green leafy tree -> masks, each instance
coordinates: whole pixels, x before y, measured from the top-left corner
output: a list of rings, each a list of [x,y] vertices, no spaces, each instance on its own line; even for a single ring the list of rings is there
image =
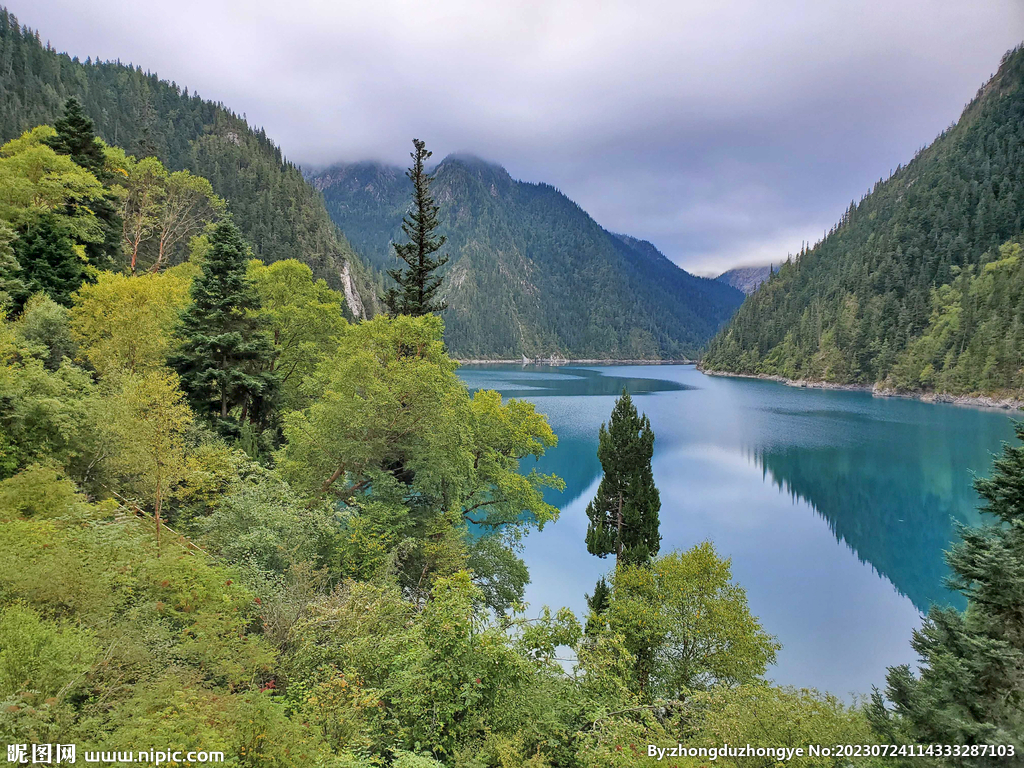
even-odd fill
[[[20,275],[21,267],[16,258],[14,249],[12,244],[18,235],[4,223],[0,221],[0,312],[6,312],[14,303],[16,298],[24,296],[26,292]]]
[[[159,557],[163,505],[174,484],[185,476],[187,455],[184,436],[194,417],[178,387],[177,377],[172,373],[156,370],[125,377],[113,394],[111,428],[118,442],[114,458],[121,471],[131,477],[133,486],[152,500]]]
[[[261,327],[257,314],[260,308],[259,297],[246,273],[248,260],[247,249],[238,229],[229,219],[219,223],[210,237],[211,247],[191,288],[192,305],[184,312],[178,333],[182,341],[179,351],[171,357],[170,363],[180,374],[182,387],[197,413],[207,417],[229,434],[238,434],[238,422],[260,422],[276,392],[277,380],[270,368],[274,353],[273,346]]]
[[[639,415],[628,393],[624,390],[614,407],[609,424],[600,426],[598,454],[604,473],[596,495],[586,509],[590,523],[586,535],[587,551],[602,558],[614,553],[618,563],[645,564],[658,553],[660,546],[659,520],[660,496],[654,483],[651,461],[653,455],[654,437],[648,417]]]
[[[430,193],[430,183],[434,178],[424,170],[424,163],[432,154],[421,140],[414,139],[413,165],[406,172],[413,185],[413,210],[404,218],[402,228],[410,242],[394,245],[396,256],[406,263],[406,268],[388,269],[388,275],[399,285],[390,287],[381,298],[392,315],[405,314],[417,316],[445,310],[448,303],[434,299],[443,281],[433,273],[448,261],[447,255],[439,258],[433,256],[444,244],[447,238],[437,235],[439,209]]]
[[[107,272],[100,272],[95,282],[83,285],[75,295],[75,303],[71,310],[71,328],[82,354],[101,376],[120,370],[132,373],[163,367],[176,342],[174,334],[182,312],[188,306],[191,275],[195,267],[185,264],[160,273],[136,276]]]
[[[730,561],[719,559],[711,543],[705,542],[686,552],[673,552],[647,565],[621,564],[613,574],[611,596],[606,614],[609,630],[621,635],[634,658],[638,688],[649,698],[658,695],[673,699],[682,697],[695,690],[707,690],[717,685],[749,682],[764,674],[781,646],[763,630],[757,618],[750,613],[744,589],[732,581]]]
[[[250,262],[248,273],[256,288],[260,301],[259,316],[273,343],[276,353],[270,365],[280,382],[280,407],[282,411],[293,410],[308,404],[309,398],[302,392],[302,386],[307,377],[313,374],[320,361],[336,352],[339,338],[348,324],[344,317],[344,295],[328,287],[324,280],[315,280],[311,268],[294,259],[287,259],[267,265],[255,260]]]
[[[974,486],[984,502],[982,509],[997,520],[989,525],[961,528],[961,540],[946,556],[953,574],[951,584],[969,599],[965,613],[948,607],[933,607],[920,630],[915,630],[912,643],[922,661],[918,677],[905,665],[889,669],[887,695],[894,704],[899,723],[916,742],[963,744],[1013,744],[1019,752],[1024,750],[1024,445],[1006,445],[995,462],[992,477],[978,479]],[[1000,765],[1006,758],[972,758],[971,765]],[[875,698],[875,722],[885,722],[887,715]],[[1016,425],[1017,438],[1024,441],[1024,425]]]

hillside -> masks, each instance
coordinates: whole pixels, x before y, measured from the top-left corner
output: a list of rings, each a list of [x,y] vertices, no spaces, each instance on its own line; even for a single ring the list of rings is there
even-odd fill
[[[504,168],[469,156],[449,156],[438,165],[433,187],[451,260],[446,267],[446,342],[457,356],[477,358],[544,357],[646,359],[681,359],[694,357],[742,301],[742,294],[730,287],[685,273],[649,243],[610,233],[553,186],[515,181]],[[411,186],[402,169],[373,163],[339,164],[311,176],[314,187],[323,193],[328,212],[370,264],[381,271],[396,264],[389,244],[401,237],[401,220],[407,209]]]
[[[1018,247],[1011,242],[1020,236],[1024,212],[1024,49],[1018,48],[1006,54],[997,73],[966,108],[958,122],[846,212],[823,240],[783,265],[777,275],[750,298],[710,347],[703,363],[706,369],[865,384],[879,383],[905,390],[930,390],[954,394],[1012,392],[1023,387],[1021,360],[1024,354],[1024,284]]]
[[[154,155],[172,170],[187,169],[210,180],[216,192],[229,202],[230,211],[258,258],[270,262],[293,257],[305,262],[334,288],[344,290],[351,310],[357,314],[375,307],[375,293],[369,286],[369,274],[325,212],[321,198],[306,184],[298,168],[286,160],[262,129],[254,129],[235,113],[142,69],[117,62],[81,61],[44,45],[38,32],[20,26],[14,15],[0,7],[0,142],[5,142],[38,125],[53,122],[61,113],[66,98],[78,97],[103,139],[139,157]]]
[[[761,266],[757,267],[742,267],[731,269],[719,275],[715,279],[731,286],[741,291],[746,295],[752,294],[769,276],[772,270],[772,266]]]

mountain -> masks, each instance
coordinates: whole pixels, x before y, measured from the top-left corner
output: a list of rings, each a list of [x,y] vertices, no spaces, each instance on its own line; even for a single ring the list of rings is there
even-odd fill
[[[746,295],[752,294],[769,276],[773,270],[773,266],[762,266],[758,267],[742,267],[731,269],[719,275],[715,279],[725,283],[741,291]]]
[[[262,129],[252,129],[246,121],[220,104],[214,103],[142,69],[117,62],[81,61],[43,44],[38,32],[21,26],[14,15],[0,7],[0,144],[33,127],[52,122],[62,114],[64,101],[71,96],[79,98],[102,139],[139,157],[154,155],[172,170],[187,169],[210,180],[216,192],[229,201],[229,209],[257,257],[269,262],[290,258],[302,260],[334,288],[345,292],[350,311],[357,315],[372,311],[377,305],[369,274],[326,213],[321,197],[305,182],[298,167],[287,161]]]
[[[446,297],[451,307],[444,313],[447,345],[457,356],[473,358],[551,357],[621,359],[692,359],[742,301],[742,294],[729,286],[684,272],[648,242],[610,233],[553,186],[515,181],[504,168],[470,156],[453,154],[438,164],[432,190],[440,209],[441,231],[449,238],[444,250],[452,258],[444,269]],[[366,162],[336,165],[310,176],[313,186],[323,194],[329,214],[369,263],[379,272],[396,265],[390,243],[402,240],[401,222],[410,202],[411,184],[401,168]]]
[[[966,107],[958,122],[849,209],[823,240],[790,260],[746,302],[710,346],[703,362],[705,369],[864,384],[878,383],[904,390],[928,390],[954,394],[1012,392],[1024,387],[1024,273],[1019,242],[1024,212],[1024,48],[1019,47],[1005,55],[996,74]]]

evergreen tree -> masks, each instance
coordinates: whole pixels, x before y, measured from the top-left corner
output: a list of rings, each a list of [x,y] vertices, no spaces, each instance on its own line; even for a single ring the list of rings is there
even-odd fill
[[[434,177],[424,171],[424,163],[432,154],[421,140],[413,139],[415,151],[410,154],[414,162],[406,174],[413,184],[413,211],[403,219],[402,230],[409,239],[408,243],[394,245],[396,255],[406,263],[407,269],[389,269],[388,274],[399,285],[390,287],[381,298],[392,315],[404,314],[418,316],[447,309],[447,303],[434,300],[443,279],[434,275],[435,270],[447,263],[448,256],[436,258],[432,256],[446,243],[446,237],[437,235],[439,209],[430,193],[430,184]]]
[[[170,361],[181,377],[181,386],[196,411],[209,417],[223,432],[234,435],[238,433],[238,422],[258,423],[265,417],[267,408],[277,390],[277,381],[270,364],[274,355],[272,343],[262,331],[256,313],[260,308],[259,296],[247,275],[248,250],[237,227],[228,219],[221,221],[210,236],[211,247],[203,262],[201,274],[194,281],[191,291],[192,305],[183,314],[179,334],[183,341],[180,350]],[[241,409],[236,418],[231,415],[235,408]]]
[[[598,453],[604,473],[596,495],[586,509],[590,522],[586,537],[588,552],[603,558],[614,552],[618,563],[645,564],[658,553],[660,545],[659,521],[660,497],[654,483],[651,462],[653,453],[654,437],[648,417],[639,415],[626,389],[616,402],[608,425],[601,424]]]
[[[57,134],[45,141],[58,154],[68,155],[76,164],[92,173],[97,179],[106,184],[111,181],[110,174],[106,171],[104,144],[95,134],[93,121],[85,114],[79,101],[73,97],[67,100],[64,106],[64,115],[53,123]],[[92,208],[103,228],[104,237],[102,242],[86,244],[86,252],[90,262],[99,266],[109,266],[121,251],[122,222],[113,198],[108,194],[91,202]]]
[[[961,540],[946,557],[953,572],[950,584],[968,598],[968,608],[963,614],[951,608],[932,608],[922,628],[914,633],[913,646],[923,661],[917,678],[906,665],[889,669],[887,697],[895,704],[898,721],[918,743],[1014,745],[1019,752],[1024,749],[1024,446],[1006,446],[996,462],[993,477],[975,481],[975,487],[985,503],[983,510],[999,519],[995,524],[961,528]],[[878,730],[885,730],[887,716],[876,697],[873,720]],[[1006,758],[972,758],[969,765],[1004,765]],[[1016,425],[1017,438],[1024,440],[1024,424]]]
[[[75,242],[57,215],[46,211],[25,225],[13,242],[15,259],[20,268],[20,273],[23,289],[12,297],[17,307],[21,307],[31,294],[44,291],[56,302],[65,306],[71,306],[71,294],[81,286],[85,278],[85,264],[76,247]]]
[[[599,631],[605,624],[604,616],[610,604],[611,596],[611,589],[603,575],[596,583],[593,594],[585,596],[590,614],[587,620],[585,631],[587,635],[592,635]]]
[[[95,136],[93,121],[85,114],[79,101],[73,97],[64,102],[64,116],[53,122],[57,134],[45,142],[59,154],[69,155],[76,164],[90,171],[102,181],[105,174],[105,157],[103,143]]]

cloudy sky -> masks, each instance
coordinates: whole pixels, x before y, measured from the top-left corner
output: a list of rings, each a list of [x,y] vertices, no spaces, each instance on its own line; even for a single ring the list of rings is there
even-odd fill
[[[775,0],[430,0],[290,0],[0,0],[58,49],[77,55],[131,61],[232,108],[265,128],[293,161],[311,165],[372,158],[405,165],[411,136],[425,139],[437,157],[461,150],[501,163],[517,178],[554,184],[610,229],[651,240],[680,265],[705,275],[739,264],[777,261],[829,228],[847,205],[948,126],[997,67],[1003,52],[1024,40],[1024,0]]]

